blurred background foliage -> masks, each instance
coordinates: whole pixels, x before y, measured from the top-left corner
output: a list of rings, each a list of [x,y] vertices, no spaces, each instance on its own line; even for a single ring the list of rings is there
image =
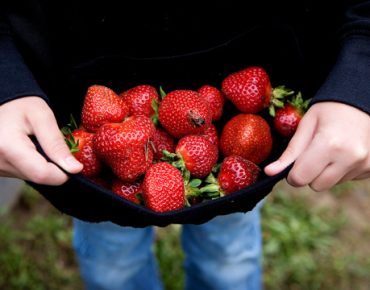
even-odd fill
[[[353,182],[340,185],[328,192],[316,193],[307,188],[293,189],[282,180],[268,197],[262,211],[262,221],[264,244],[264,253],[263,260],[265,289],[309,290],[322,289],[336,289],[340,290],[357,289],[370,289],[370,227],[368,223],[370,219],[370,181]],[[36,290],[76,290],[83,289],[71,243],[72,235],[72,225],[70,217],[61,214],[53,208],[36,192],[25,185],[19,200],[11,211],[2,210],[0,214],[0,289],[15,290],[25,289]],[[162,278],[166,289],[171,290],[183,289],[184,278],[182,270],[183,256],[180,243],[181,226],[172,225],[165,228],[158,228],[154,250],[160,265]]]

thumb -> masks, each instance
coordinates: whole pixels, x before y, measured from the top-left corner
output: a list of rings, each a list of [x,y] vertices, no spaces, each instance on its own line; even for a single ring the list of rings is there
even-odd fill
[[[295,161],[306,148],[311,141],[313,137],[317,122],[316,119],[309,117],[307,113],[301,121],[294,135],[290,141],[287,147],[280,157],[275,161],[267,165],[264,170],[267,175],[272,176],[278,174]]]
[[[63,136],[60,131],[54,116],[50,109],[50,112],[46,114],[38,114],[38,116],[33,118],[31,122],[32,124],[33,130],[36,137],[47,156],[58,165],[65,170],[70,173],[77,173],[82,170],[82,164],[76,160],[74,156],[70,153],[69,149],[64,140]]]

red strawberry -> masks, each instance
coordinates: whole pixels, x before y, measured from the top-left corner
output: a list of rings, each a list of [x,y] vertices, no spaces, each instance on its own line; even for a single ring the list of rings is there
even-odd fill
[[[240,111],[244,113],[257,113],[261,111],[265,108],[270,107],[271,113],[273,113],[274,106],[280,107],[284,104],[279,100],[293,93],[292,91],[285,89],[285,87],[281,86],[273,90],[272,89],[269,77],[265,70],[260,67],[250,67],[231,74],[224,79],[222,83],[222,90],[226,98],[230,100],[237,108]]]
[[[152,107],[152,101],[159,102],[159,98],[157,90],[153,87],[149,85],[139,85],[124,92],[119,95],[124,99],[124,100],[128,106],[130,111],[130,115],[145,115],[151,117],[155,113]]]
[[[94,85],[89,87],[85,96],[81,117],[82,125],[87,130],[91,132],[96,132],[100,126],[106,123],[113,123],[120,122],[129,114],[129,109],[121,97],[120,97],[110,89],[104,86]]]
[[[274,118],[274,127],[282,136],[287,137],[291,137],[295,132],[302,117],[307,109],[310,100],[303,101],[301,93],[298,93],[296,97],[295,97],[282,108],[277,111]]]
[[[213,122],[214,121],[219,120],[222,116],[225,99],[221,91],[214,87],[209,85],[203,85],[202,87],[198,89],[198,92],[201,97],[206,101],[210,107]]]
[[[212,173],[208,175],[204,182],[209,183],[199,189],[199,190],[204,198],[209,199],[217,198],[231,193],[246,187],[254,183],[257,179],[261,170],[256,164],[240,156],[232,155],[225,158],[221,164],[217,180]]]
[[[261,170],[256,164],[248,160],[236,155],[232,155],[224,159],[221,165],[219,173],[217,178],[220,188],[223,193],[228,194],[234,192],[254,183],[256,181]]]
[[[160,162],[150,166],[144,178],[143,187],[144,190],[143,195],[146,206],[156,212],[164,212],[183,208],[185,204],[185,191],[183,179],[180,171],[171,165],[165,162]]]
[[[153,124],[149,118],[140,114],[139,116],[131,116],[121,123],[114,123],[106,124],[99,128],[94,138],[94,150],[110,167],[115,175],[126,182],[133,182],[140,176],[144,174],[152,162],[153,158],[153,151],[149,143],[154,135],[155,129]]]
[[[119,179],[117,179],[113,181],[112,187],[112,191],[119,195],[120,196],[134,203],[139,204],[140,204],[140,201],[137,196],[140,193],[142,193],[142,188],[141,183],[137,182],[133,183],[126,183]]]
[[[209,127],[205,130],[203,134],[200,135],[204,137],[214,145],[217,147],[218,147],[218,133],[216,127],[211,123]]]
[[[180,138],[186,135],[195,134],[202,134],[211,122],[211,113],[209,109],[209,105],[203,100],[202,100],[197,92],[189,90],[176,90],[167,94],[161,103],[158,114],[160,123],[166,130],[169,134],[177,138]]]
[[[198,178],[202,178],[208,175],[211,171],[213,167],[216,163],[218,158],[218,148],[208,141],[205,137],[197,135],[189,135],[180,139],[176,147],[176,156],[180,160],[174,161],[173,165],[178,166],[182,171],[186,168],[190,173],[194,177]],[[176,157],[173,155],[169,155],[169,157]]]
[[[261,116],[253,114],[239,114],[227,122],[223,129],[220,140],[220,149],[225,157],[232,155],[238,155],[258,164],[265,160],[272,150],[272,137],[270,127],[266,121]]]
[[[71,151],[77,160],[83,164],[83,168],[81,174],[88,177],[92,177],[96,176],[101,172],[102,166],[101,162],[98,157],[93,150],[93,140],[94,134],[86,131],[82,129],[77,129],[73,131],[73,132],[66,136],[66,141],[69,146]]]
[[[175,142],[173,138],[167,133],[164,130],[157,128],[153,138],[154,152],[154,159],[156,160],[160,160],[163,156],[163,150],[165,150],[171,153],[175,152]]]

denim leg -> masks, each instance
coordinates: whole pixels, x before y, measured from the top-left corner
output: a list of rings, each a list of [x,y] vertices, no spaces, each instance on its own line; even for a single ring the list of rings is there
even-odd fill
[[[182,242],[185,253],[186,289],[193,290],[259,290],[262,288],[261,273],[261,256],[262,250],[259,205],[253,211],[246,213],[236,213],[225,216],[220,216],[215,218],[209,222],[202,225],[186,225],[183,227]]]
[[[127,227],[121,227],[109,222],[99,223],[88,223],[75,219],[74,222],[74,246],[78,259],[82,277],[88,290],[158,290],[162,288],[156,263],[152,250],[152,245],[154,237],[154,231],[152,227],[138,229]]]

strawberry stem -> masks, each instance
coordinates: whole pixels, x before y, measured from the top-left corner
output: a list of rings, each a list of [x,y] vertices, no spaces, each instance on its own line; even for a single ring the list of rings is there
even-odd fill
[[[72,133],[71,128],[66,126],[61,129],[61,131],[64,137],[64,139],[71,153],[75,153],[79,151],[79,140],[76,141]]]
[[[71,113],[70,116],[70,123],[66,125],[71,128],[72,131],[76,130],[77,128],[78,130],[78,126],[75,120],[75,119]]]
[[[280,108],[284,107],[284,100],[286,97],[294,94],[294,91],[288,88],[287,88],[283,85],[275,87],[272,91],[272,94],[269,109],[269,113],[273,118],[275,115],[275,108]]]
[[[312,99],[304,100],[301,92],[298,92],[298,94],[292,97],[293,98],[289,101],[287,102],[289,103],[300,111],[302,115],[306,112],[310,102],[311,102]]]
[[[166,93],[163,89],[161,85],[159,88],[159,92],[161,100],[163,100],[165,98],[166,94]]]
[[[158,127],[159,123],[158,111],[159,109],[159,102],[157,100],[153,99],[151,104],[152,110],[153,108],[154,113],[151,117],[153,124],[154,122],[155,127]]]
[[[199,189],[202,194],[204,198],[211,199],[219,198],[220,197],[224,196],[224,194],[220,187],[216,178],[211,172],[206,178],[205,181],[208,184],[204,186]]]

